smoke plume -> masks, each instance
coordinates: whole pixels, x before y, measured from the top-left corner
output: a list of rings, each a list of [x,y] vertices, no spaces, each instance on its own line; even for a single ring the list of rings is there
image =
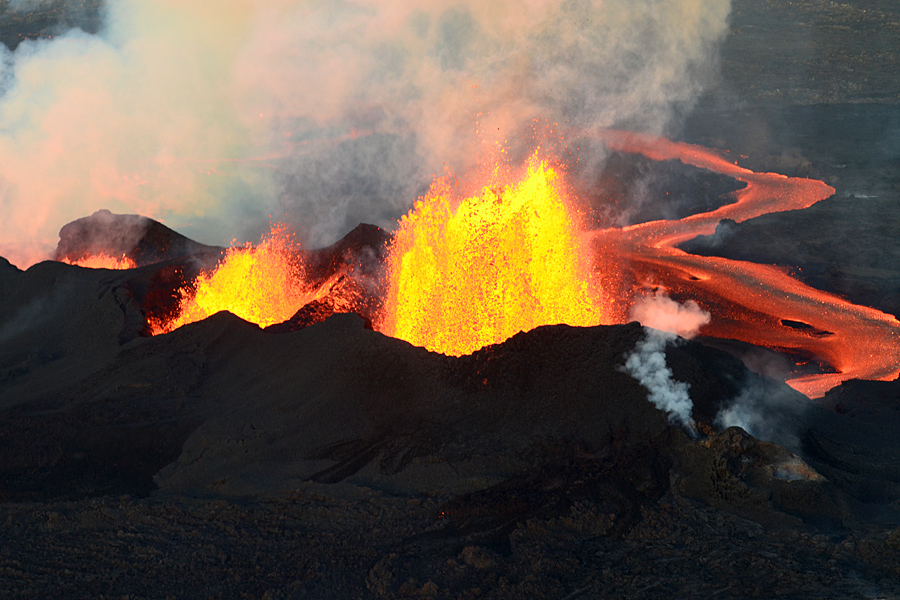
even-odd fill
[[[721,429],[737,425],[758,439],[777,443],[796,451],[800,451],[800,441],[798,435],[803,415],[811,406],[809,399],[799,393],[786,389],[779,393],[773,393],[772,388],[751,384],[746,385],[736,397],[722,407],[714,420],[714,425]]]
[[[208,244],[257,238],[272,219],[292,221],[309,243],[327,243],[362,220],[388,227],[445,167],[463,175],[491,149],[535,144],[534,120],[583,127],[627,127],[660,134],[688,108],[715,71],[715,48],[726,31],[730,0],[571,0],[392,2],[315,2],[284,0],[106,0],[103,26],[96,35],[75,28],[49,39],[24,41],[14,51],[0,50],[0,245],[53,244],[60,225],[100,209],[148,215]],[[35,4],[17,1],[18,11]]]
[[[648,390],[650,402],[668,414],[670,422],[680,425],[692,433],[696,431],[692,415],[693,403],[689,395],[689,387],[687,383],[675,381],[671,370],[666,363],[665,349],[668,344],[676,342],[679,336],[688,339],[695,336],[701,326],[709,322],[711,316],[690,299],[682,305],[661,293],[644,298],[633,307],[631,317],[645,325],[645,338],[639,341],[632,352],[626,358],[624,369]]]

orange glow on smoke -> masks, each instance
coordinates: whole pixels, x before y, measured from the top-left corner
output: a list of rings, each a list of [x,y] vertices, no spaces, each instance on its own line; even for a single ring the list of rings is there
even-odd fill
[[[181,290],[182,297],[178,315],[170,321],[150,324],[153,335],[171,331],[183,325],[201,320],[221,311],[227,311],[262,327],[286,321],[300,308],[315,297],[315,292],[309,291],[305,281],[305,269],[299,257],[299,249],[282,226],[274,226],[257,246],[235,247],[228,249],[224,258],[213,272],[200,275],[192,285]]]
[[[135,262],[124,255],[118,258],[104,253],[101,253],[73,261],[66,259],[62,259],[62,262],[87,268],[98,269],[123,270],[136,268]]]
[[[594,325],[602,323],[604,315],[586,271],[578,236],[555,170],[533,158],[524,178],[517,183],[483,188],[481,194],[461,200],[456,199],[447,181],[437,180],[428,195],[416,202],[414,207],[400,222],[389,257],[390,286],[382,329],[384,333],[450,356],[468,354],[484,346],[502,342],[516,333],[547,324]]]

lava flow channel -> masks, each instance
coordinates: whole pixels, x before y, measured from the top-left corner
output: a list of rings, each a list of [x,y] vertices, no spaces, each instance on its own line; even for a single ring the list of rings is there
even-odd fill
[[[592,233],[598,255],[612,254],[629,263],[637,280],[668,289],[673,295],[691,297],[712,314],[712,322],[703,328],[704,335],[740,340],[764,347],[805,351],[827,362],[836,372],[793,377],[786,383],[812,398],[821,397],[826,391],[848,379],[895,380],[900,362],[900,323],[894,317],[871,308],[856,305],[834,295],[812,288],[787,275],[779,267],[721,258],[690,255],[673,246],[698,235],[712,234],[720,220],[728,218],[739,222],[767,213],[806,208],[834,194],[834,189],[820,181],[752,171],[737,166],[703,147],[647,136],[615,131],[597,134],[611,149],[640,154],[656,160],[678,159],[684,163],[730,176],[748,184],[736,193],[737,203],[675,221],[655,221],[617,229],[600,230]],[[804,323],[812,327],[800,329],[784,324],[784,320]]]

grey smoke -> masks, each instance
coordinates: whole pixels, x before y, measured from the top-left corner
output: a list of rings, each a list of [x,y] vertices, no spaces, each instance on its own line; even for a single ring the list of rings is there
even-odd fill
[[[733,399],[724,405],[714,419],[714,425],[721,429],[733,426],[739,426],[758,439],[777,443],[796,451],[800,452],[800,441],[798,435],[803,414],[810,406],[809,399],[798,392],[790,390],[774,391],[773,386],[763,386],[750,383]]]
[[[625,369],[649,391],[648,399],[655,406],[668,414],[669,421],[684,427],[691,432],[695,432],[695,425],[692,416],[693,403],[689,395],[689,383],[674,381],[672,372],[666,364],[665,349],[667,344],[677,339],[676,335],[646,328],[646,337],[637,343],[633,352],[626,357]]]

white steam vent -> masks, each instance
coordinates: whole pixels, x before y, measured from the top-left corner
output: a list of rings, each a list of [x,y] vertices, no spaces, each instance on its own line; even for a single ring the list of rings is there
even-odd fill
[[[669,422],[682,426],[692,434],[697,431],[692,416],[693,403],[689,395],[689,383],[674,381],[672,372],[666,363],[665,348],[668,343],[676,341],[680,337],[690,339],[696,335],[700,327],[710,321],[710,314],[702,309],[692,300],[680,304],[662,293],[656,293],[639,301],[633,308],[630,317],[645,325],[646,337],[637,343],[632,353],[627,356],[624,368],[649,391],[648,400],[669,415]]]

